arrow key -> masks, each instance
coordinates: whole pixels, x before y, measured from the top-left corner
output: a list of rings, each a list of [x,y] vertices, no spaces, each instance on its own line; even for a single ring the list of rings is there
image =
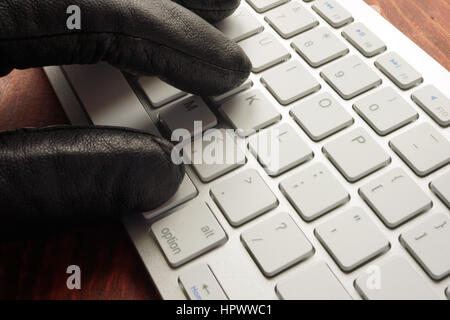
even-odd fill
[[[229,300],[211,269],[207,264],[199,264],[188,269],[182,273],[179,277],[179,283],[181,287],[187,296],[191,300]]]

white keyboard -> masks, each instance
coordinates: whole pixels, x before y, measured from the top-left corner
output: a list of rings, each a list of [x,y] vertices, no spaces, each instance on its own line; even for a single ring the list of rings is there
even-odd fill
[[[239,156],[230,164],[196,164],[187,166],[187,175],[176,195],[160,208],[143,214],[125,217],[125,224],[163,299],[444,299],[449,298],[450,274],[450,99],[450,78],[449,73],[360,0],[246,0],[233,15],[216,26],[240,45],[252,61],[253,69],[249,80],[235,90],[217,97],[200,98],[184,93],[155,78],[133,79],[104,64],[93,66],[64,66],[63,72],[91,121],[99,125],[120,125],[143,129],[169,137],[173,129],[184,128],[193,133],[195,120],[202,120],[204,128],[237,129],[238,139],[227,139],[224,153],[239,148]],[[273,130],[281,131],[279,152],[275,155],[258,147],[271,139]],[[73,93],[67,91],[59,98],[75,107]],[[50,78],[58,93],[57,78],[47,69]]]

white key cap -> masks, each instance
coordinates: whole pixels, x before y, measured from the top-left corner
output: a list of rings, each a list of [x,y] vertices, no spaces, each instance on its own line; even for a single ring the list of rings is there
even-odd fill
[[[184,271],[180,274],[179,279],[180,284],[187,296],[191,300],[227,300],[228,298],[209,266],[205,264],[199,264]]]
[[[168,130],[171,134],[175,129],[185,129],[192,135],[197,135],[204,131],[217,125],[217,119],[216,117],[200,97],[196,96],[192,96],[172,104],[163,109],[159,114],[159,119]],[[196,130],[195,123],[196,122],[200,123],[201,120],[201,130]]]
[[[274,208],[278,205],[278,201],[272,192],[255,169],[248,169],[237,174],[222,181],[211,188],[211,195],[232,226],[237,227],[254,218]]]
[[[335,63],[324,68],[320,74],[335,91],[344,99],[348,100],[380,85],[382,82],[381,78],[370,68],[365,63],[361,58],[355,55],[353,55],[342,59]]]
[[[315,16],[314,16],[307,10],[302,6],[296,2],[292,1],[271,11],[266,14],[265,19],[282,37],[286,39],[310,29],[318,25],[319,23]]]
[[[272,277],[293,265],[313,255],[314,253],[314,248],[290,216],[286,213],[279,213],[255,225],[242,233],[241,238],[248,251],[266,277]]]
[[[159,245],[163,251],[169,263],[173,267],[177,267],[226,242],[227,236],[208,206],[203,202],[197,201],[157,221],[151,225],[151,230]]]
[[[448,127],[450,124],[450,100],[440,91],[432,85],[428,85],[413,93],[411,97],[413,101],[417,104],[435,120],[440,126],[444,127]]]
[[[277,122],[281,119],[281,115],[277,111],[270,101],[257,89],[253,89],[236,95],[224,103],[220,108],[222,114],[231,124],[237,131],[237,134],[242,137],[248,136],[254,133],[258,130]]]
[[[447,171],[447,172],[434,180],[430,183],[430,188],[441,200],[449,209],[450,207],[450,170]]]
[[[290,114],[294,119],[309,136],[313,141],[319,141],[353,124],[354,121],[350,114],[343,108],[341,104],[334,99],[329,93],[324,92],[319,94],[318,94],[308,100],[295,105],[291,110]]]
[[[391,52],[382,56],[375,61],[375,66],[378,68],[400,88],[406,90],[411,88],[423,82],[422,76],[409,64],[395,52]]]
[[[278,6],[289,1],[290,0],[247,0],[247,1],[254,9],[256,12],[261,13]]]
[[[148,131],[155,135],[160,135],[160,133],[123,75],[119,70],[106,63],[101,63],[94,65],[72,65],[62,66],[65,72],[70,81],[72,86],[94,125],[116,126]]]
[[[263,31],[264,29],[263,25],[244,7],[241,6],[229,17],[217,23],[216,26],[220,31],[224,33],[226,37],[236,42],[240,41],[253,35]]]
[[[390,243],[380,230],[363,210],[359,208],[353,208],[316,227],[315,234],[325,248],[344,272],[349,272],[353,270],[374,258],[384,253],[390,249]]]
[[[448,287],[447,288],[445,292],[446,292],[447,299],[450,300],[450,286]]]
[[[314,92],[320,90],[321,86],[317,80],[297,61],[291,60],[264,73],[261,79],[261,81],[271,93],[276,98],[280,104],[285,105],[289,104]]]
[[[348,41],[366,57],[372,57],[386,50],[386,46],[384,42],[363,24],[358,22],[352,24],[348,26],[343,29],[342,34]]]
[[[386,173],[360,188],[359,192],[361,196],[369,205],[372,209],[389,228],[395,228],[410,219],[432,207],[432,202],[422,189],[400,168],[396,168]]]
[[[267,32],[263,32],[238,43],[241,48],[242,48],[249,58],[252,64],[252,70],[255,74],[273,66],[289,59],[291,55],[279,42],[273,35]]]
[[[237,145],[236,142],[237,137],[229,134],[223,129],[210,129],[203,136],[196,139],[183,149],[191,152],[189,159],[195,171],[203,182],[208,182],[245,164],[246,158],[244,154]]]
[[[379,135],[383,136],[388,134],[418,119],[419,115],[395,90],[390,87],[386,87],[356,102],[353,107],[358,113]]]
[[[325,262],[320,262],[312,265],[305,269],[300,268],[277,285],[275,289],[278,296],[284,300],[351,300],[351,296],[347,292]]]
[[[390,141],[391,148],[412,168],[417,175],[422,177],[427,175],[450,162],[450,143],[444,136],[428,123],[423,123],[397,136]]]
[[[349,51],[344,42],[336,36],[326,27],[318,27],[295,37],[292,42],[291,45],[304,60],[313,67],[318,67],[331,61],[348,53]]]
[[[435,214],[413,229],[402,234],[400,239],[402,243],[411,254],[434,280],[440,280],[450,275],[450,220],[449,215],[443,214]]]
[[[160,107],[170,102],[186,95],[186,93],[168,84],[161,80],[157,77],[139,77],[138,82],[149,100],[152,106],[156,108]]]
[[[284,123],[276,127],[264,130],[257,134],[250,137],[248,141],[248,146],[251,151],[270,176],[276,176],[300,164],[312,159],[314,155],[311,149],[298,135],[288,123]]]
[[[326,144],[323,148],[323,152],[348,181],[353,182],[357,181],[387,165],[391,162],[391,158],[363,128],[356,128],[350,132]]]
[[[315,11],[334,28],[338,28],[349,23],[353,21],[353,18],[349,12],[338,3],[338,1],[332,0],[320,0],[315,3],[311,8]]]
[[[422,276],[418,274],[406,260],[398,256],[394,256],[384,261],[380,265],[376,262],[369,266],[367,270],[372,266],[375,270],[379,270],[380,281],[380,285],[377,285],[369,278],[374,276],[371,272],[362,272],[360,276],[355,281],[354,285],[358,292],[364,299],[375,300],[435,300],[439,298]]]
[[[350,200],[350,195],[330,172],[322,163],[317,163],[297,173],[284,180],[280,184],[279,188],[303,219],[309,222],[338,207],[346,203]]]
[[[209,97],[210,102],[216,106],[218,106],[222,104],[233,96],[239,93],[251,88],[253,86],[253,82],[254,81],[250,80],[245,81],[242,85],[227,92],[223,94],[217,96],[213,96]]]
[[[143,213],[144,218],[150,219],[160,214],[176,207],[196,197],[198,193],[196,188],[187,174],[185,174],[184,178],[177,191],[169,200],[159,207],[153,210]]]

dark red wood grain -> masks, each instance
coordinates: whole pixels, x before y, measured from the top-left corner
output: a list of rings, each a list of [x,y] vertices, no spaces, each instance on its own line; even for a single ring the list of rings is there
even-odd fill
[[[159,299],[157,292],[138,257],[121,224],[111,224],[62,232],[40,238],[12,243],[0,243],[0,299]],[[8,76],[0,79],[0,130],[8,130],[28,126],[41,126],[67,123],[67,120],[53,91],[41,69],[33,69],[22,71],[15,71]],[[450,70],[450,1],[443,0],[364,0],[369,4],[378,6],[384,16],[444,66]],[[82,273],[82,290],[68,290],[66,286],[66,268],[71,264],[80,265]]]

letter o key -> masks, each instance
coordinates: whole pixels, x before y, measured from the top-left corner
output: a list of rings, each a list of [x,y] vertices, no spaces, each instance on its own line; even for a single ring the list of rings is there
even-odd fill
[[[319,106],[323,108],[327,108],[331,106],[332,104],[331,100],[327,98],[326,98],[319,100]]]
[[[369,106],[369,110],[372,111],[376,111],[381,107],[377,104],[373,104]]]

